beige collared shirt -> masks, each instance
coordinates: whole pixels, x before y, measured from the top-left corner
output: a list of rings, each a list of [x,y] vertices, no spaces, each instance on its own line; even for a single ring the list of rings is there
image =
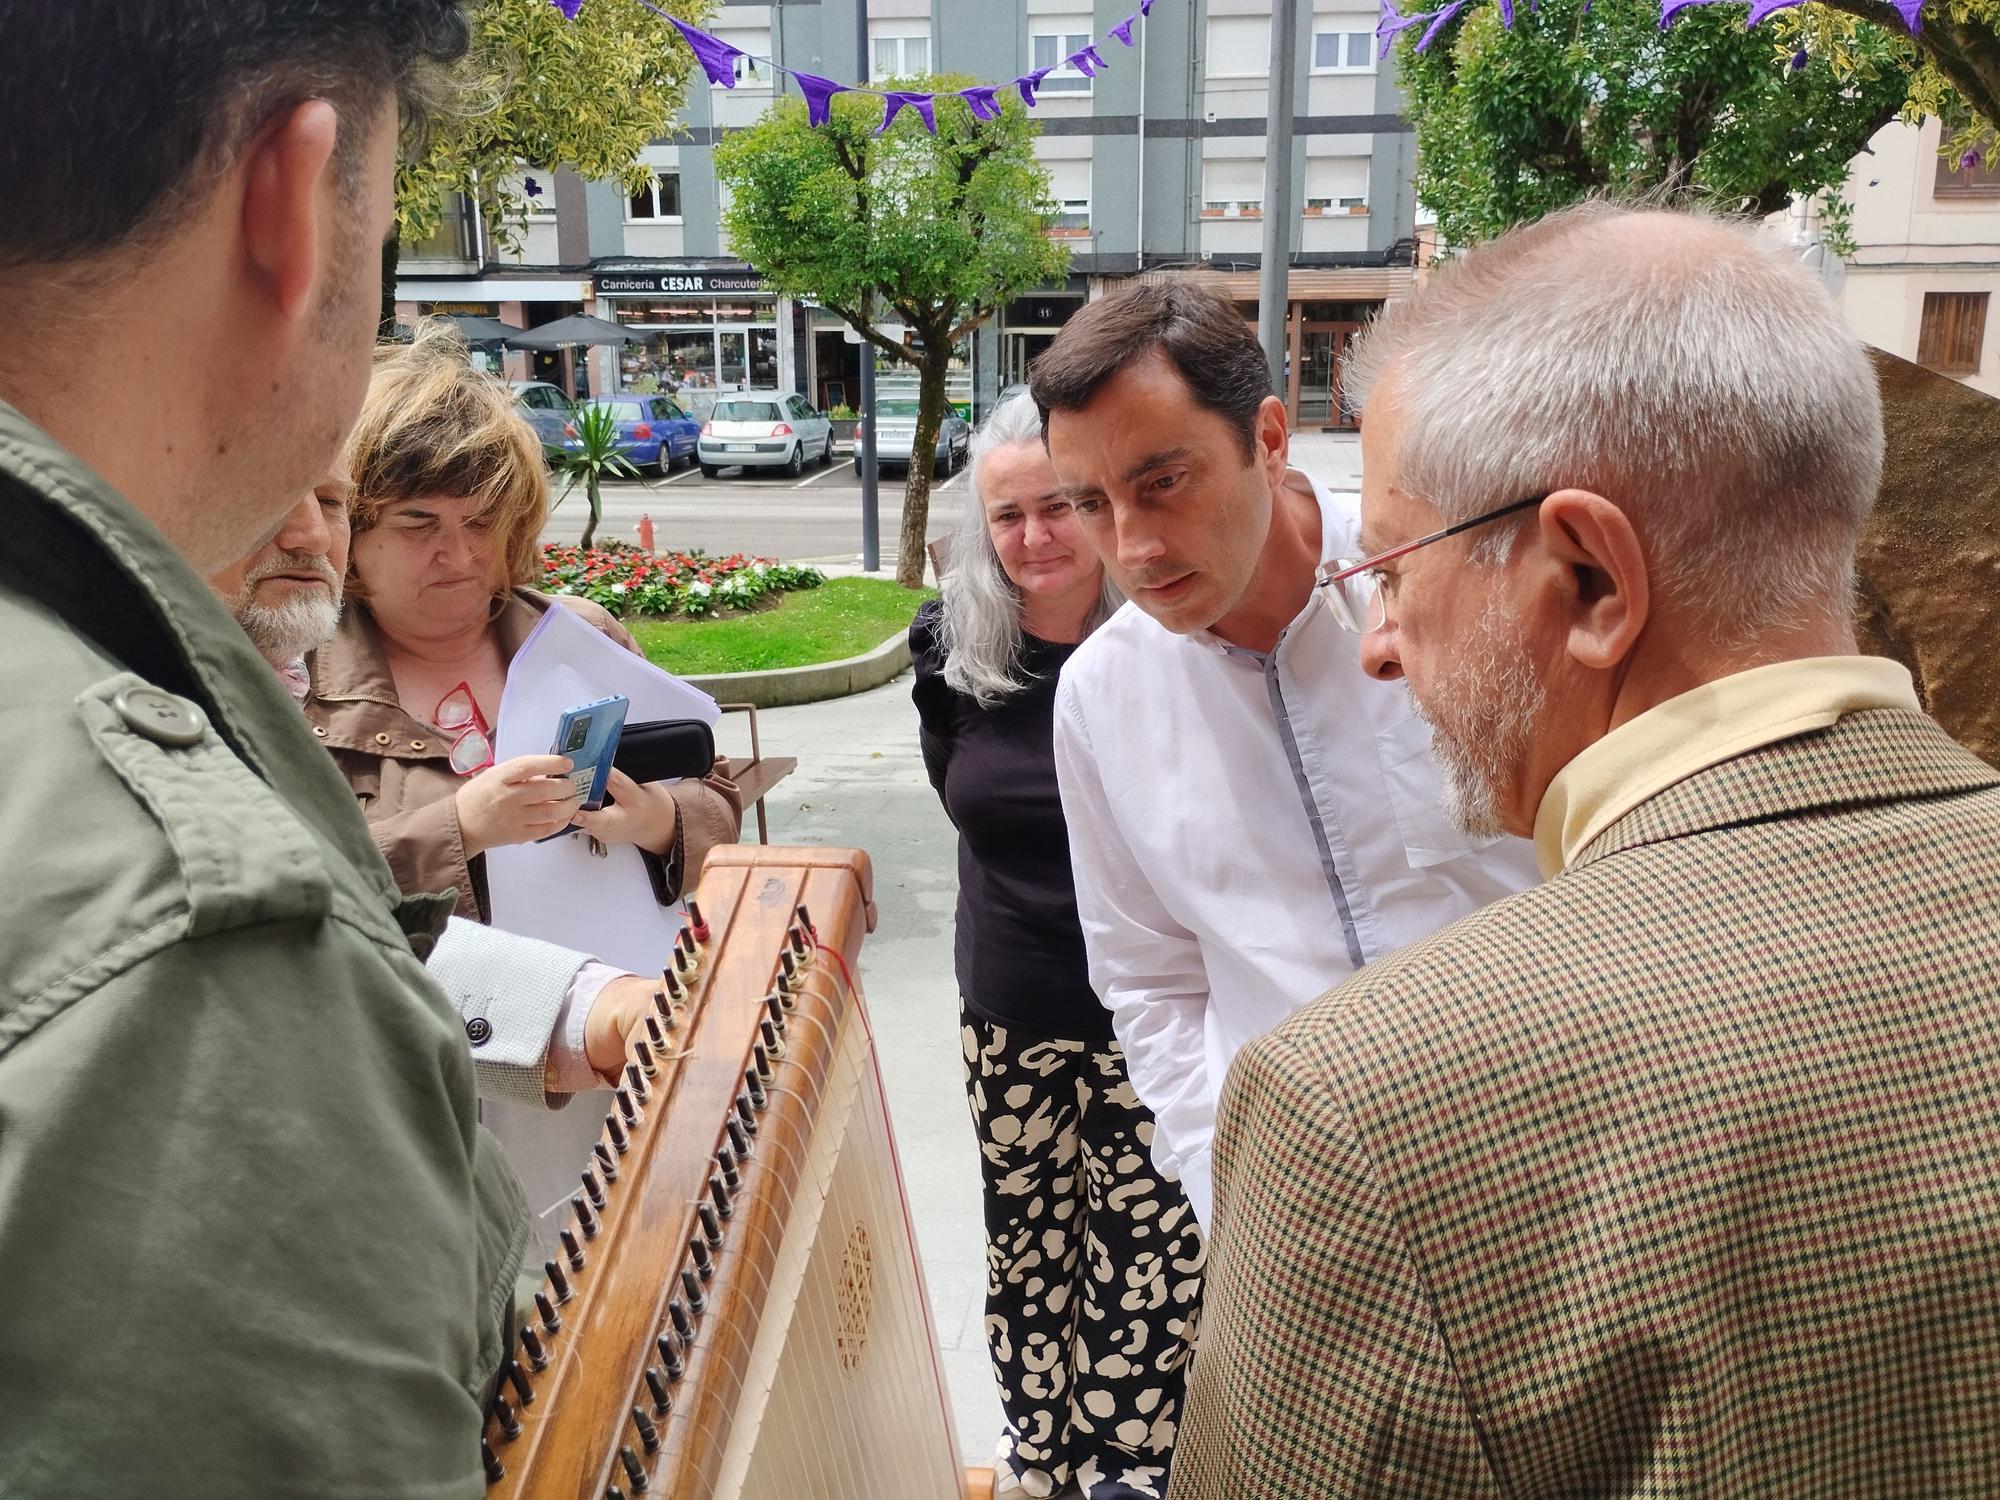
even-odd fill
[[[1921,710],[1908,669],[1888,659],[1858,655],[1798,658],[1714,680],[1653,707],[1586,748],[1554,777],[1538,809],[1534,832],[1537,859],[1545,877],[1553,877],[1611,825],[1644,802],[1690,776],[1759,747],[1830,725],[1848,713],[1873,709]]]

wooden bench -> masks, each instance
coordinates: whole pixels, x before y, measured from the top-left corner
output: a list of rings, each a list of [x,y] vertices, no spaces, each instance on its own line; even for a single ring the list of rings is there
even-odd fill
[[[747,762],[740,762],[734,757],[730,757],[731,775],[747,807],[754,805],[760,843],[769,844],[764,800],[778,784],[798,766],[797,758],[786,756],[764,756],[761,751],[756,706],[747,703],[719,705],[723,713],[740,712],[748,715],[752,755]]]

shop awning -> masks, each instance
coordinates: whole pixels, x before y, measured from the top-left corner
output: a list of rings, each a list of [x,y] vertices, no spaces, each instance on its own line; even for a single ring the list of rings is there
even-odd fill
[[[1415,285],[1415,271],[1406,265],[1381,267],[1291,268],[1288,278],[1288,298],[1293,301],[1381,301],[1410,292]],[[1189,278],[1223,293],[1233,300],[1255,302],[1259,296],[1259,272],[1221,272],[1202,270],[1142,272],[1143,279]]]
[[[440,314],[435,316],[454,325],[466,342],[473,344],[503,342],[523,332],[520,328],[491,317],[473,314]]]
[[[647,335],[612,322],[586,314],[575,314],[527,331],[512,330],[505,340],[510,348],[526,350],[549,351],[563,348],[590,345],[610,345],[644,341]]]

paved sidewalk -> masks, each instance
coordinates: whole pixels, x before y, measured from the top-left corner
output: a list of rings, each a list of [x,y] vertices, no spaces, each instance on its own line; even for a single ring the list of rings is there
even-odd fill
[[[874,863],[879,925],[861,949],[862,971],[931,1301],[957,1417],[962,1456],[968,1464],[990,1464],[1002,1420],[983,1337],[984,1251],[977,1156],[963,1085],[952,956],[957,839],[926,779],[917,746],[916,720],[907,672],[885,687],[847,698],[759,713],[760,740],[771,753],[799,756],[800,766],[766,802],[772,842],[857,847],[867,850]],[[730,715],[719,729],[719,750],[747,755],[747,727]]]

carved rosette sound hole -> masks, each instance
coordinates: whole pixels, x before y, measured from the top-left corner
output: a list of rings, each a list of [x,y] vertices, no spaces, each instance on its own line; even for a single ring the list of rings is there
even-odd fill
[[[850,1232],[842,1259],[838,1300],[839,1327],[837,1336],[840,1363],[844,1373],[852,1374],[859,1368],[872,1317],[874,1291],[872,1257],[868,1233],[864,1225],[857,1222]]]

